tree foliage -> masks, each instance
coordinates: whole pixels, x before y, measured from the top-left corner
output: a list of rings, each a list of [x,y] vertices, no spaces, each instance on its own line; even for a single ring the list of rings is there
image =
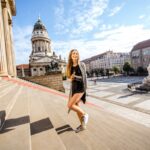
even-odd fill
[[[124,70],[127,74],[128,75],[131,69],[131,66],[129,62],[125,62],[123,68],[123,72]]]
[[[118,74],[120,71],[118,67],[116,66],[115,66],[112,68],[112,72],[113,70],[115,74]]]

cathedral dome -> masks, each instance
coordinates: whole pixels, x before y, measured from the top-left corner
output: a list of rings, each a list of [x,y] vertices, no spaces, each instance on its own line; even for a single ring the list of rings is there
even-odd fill
[[[33,31],[38,30],[46,30],[46,29],[40,18],[39,18],[37,22],[35,23]]]

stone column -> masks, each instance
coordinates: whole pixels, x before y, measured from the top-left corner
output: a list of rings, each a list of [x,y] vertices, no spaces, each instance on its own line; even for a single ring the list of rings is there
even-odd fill
[[[40,51],[41,53],[41,41],[39,39],[39,43]]]
[[[8,73],[9,75],[13,75],[13,70],[12,63],[11,58],[12,60],[11,48],[10,43],[11,45],[10,40],[10,34],[8,22],[8,13],[6,5],[6,2],[2,2],[2,11],[3,15],[4,27],[4,31],[5,43],[6,51],[7,63]]]
[[[43,42],[44,50],[48,49],[46,47],[46,41]]]
[[[39,39],[37,42],[37,50],[39,53],[39,48],[40,46]]]
[[[16,63],[15,58],[15,53],[13,45],[13,39],[12,26],[12,20],[9,20],[9,24],[10,38],[10,43],[11,49],[11,53],[12,59],[11,57],[12,62],[13,76],[16,77],[17,76],[16,69],[16,65],[15,61]]]
[[[34,45],[32,41],[32,52],[34,52]]]
[[[37,41],[34,42],[35,46],[35,52],[37,52]]]
[[[42,52],[46,53],[45,52],[44,41],[44,40],[42,40]]]
[[[35,52],[35,43],[36,42],[32,43],[33,47],[33,50],[31,51]]]
[[[49,50],[48,42],[46,40],[46,48],[49,54],[50,51]]]
[[[44,43],[44,41],[42,41],[42,48],[43,52],[45,52]]]
[[[25,74],[24,69],[22,64],[21,68],[22,72],[22,77],[25,77]]]
[[[47,43],[47,49],[50,54],[50,51],[49,42],[45,42]]]
[[[41,52],[43,52],[42,41],[40,41],[40,46]]]
[[[5,46],[4,33],[4,31],[3,19],[2,10],[2,6],[0,1],[0,76],[7,76],[8,75],[7,64],[6,55],[6,51],[5,48],[6,50]]]

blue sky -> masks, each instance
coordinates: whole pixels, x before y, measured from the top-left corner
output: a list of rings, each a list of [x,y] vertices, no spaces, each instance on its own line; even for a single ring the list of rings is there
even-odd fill
[[[32,52],[31,45],[31,39],[33,27],[38,18],[39,14],[43,23],[46,27],[50,38],[52,41],[52,49],[57,53],[55,54],[60,55],[67,60],[69,51],[73,48],[77,48],[80,54],[80,58],[83,59],[102,53],[108,50],[112,50],[115,52],[130,52],[133,46],[138,42],[145,40],[150,39],[150,0],[84,0],[20,0],[16,0],[16,4],[17,14],[13,19],[13,26],[14,46],[16,58],[16,64],[28,63],[30,53]]]

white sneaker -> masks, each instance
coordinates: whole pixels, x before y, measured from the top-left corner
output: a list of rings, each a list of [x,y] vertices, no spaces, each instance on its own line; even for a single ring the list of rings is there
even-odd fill
[[[88,123],[89,116],[90,115],[87,114],[83,115],[82,121],[82,125],[85,126],[86,126],[87,122]]]
[[[86,129],[87,128],[83,127],[83,125],[78,126],[75,130],[76,134],[77,133]]]

